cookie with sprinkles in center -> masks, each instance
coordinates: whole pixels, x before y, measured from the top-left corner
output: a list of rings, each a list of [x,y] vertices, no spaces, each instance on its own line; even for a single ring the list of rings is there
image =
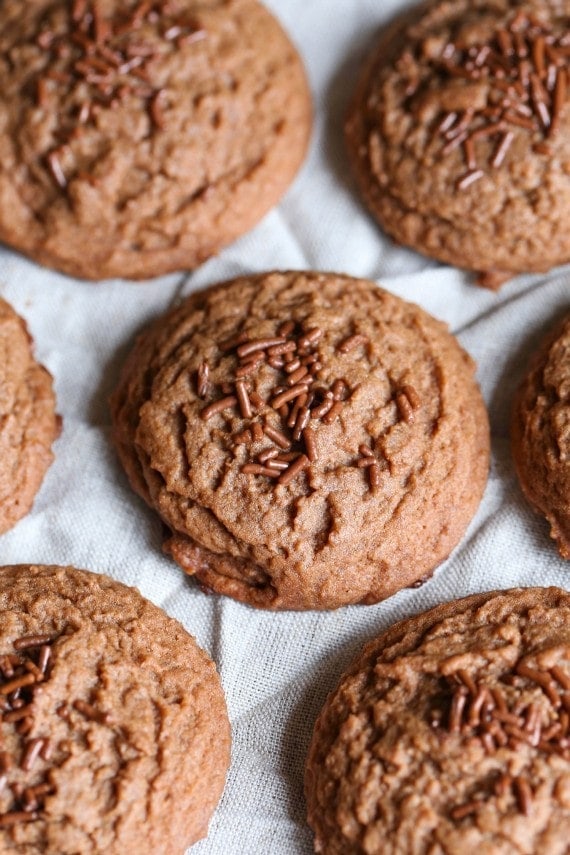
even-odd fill
[[[0,851],[5,855],[97,855],[124,855],[132,850],[143,855],[175,855],[205,835],[211,815],[221,795],[229,759],[229,726],[221,686],[213,663],[177,621],[171,619],[134,590],[105,577],[70,567],[22,566],[0,567]]]
[[[489,457],[489,424],[470,358],[442,323],[370,282],[332,274],[290,272],[244,277],[192,295],[142,335],[128,360],[112,402],[115,442],[133,487],[159,514],[172,532],[164,548],[206,587],[259,607],[275,609],[326,609],[350,603],[374,603],[430,574],[458,543],[476,509],[486,482]]]
[[[397,20],[383,35],[361,79],[346,126],[347,145],[356,177],[367,205],[384,230],[399,242],[443,261],[480,272],[480,283],[494,288],[519,271],[542,271],[570,260],[567,214],[570,203],[570,111],[567,104],[569,87],[570,4],[532,0],[459,0],[453,3],[429,0]]]
[[[481,594],[447,604],[400,622],[367,646],[327,700],[317,722],[306,766],[306,789],[309,821],[315,833],[315,851],[325,855],[405,855],[412,853],[463,853],[562,855],[567,852],[570,829],[570,594],[558,589],[533,588]]]
[[[257,0],[33,0],[22,16],[20,0],[5,0],[0,5],[0,239],[39,262],[79,278],[146,278],[177,269],[193,268],[252,227],[281,198],[304,158],[311,124],[310,94],[300,58],[278,22]]]

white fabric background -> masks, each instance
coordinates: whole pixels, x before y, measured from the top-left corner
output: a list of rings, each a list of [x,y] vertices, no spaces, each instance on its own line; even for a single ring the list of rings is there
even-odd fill
[[[312,837],[306,825],[302,785],[304,759],[314,720],[327,694],[363,643],[395,620],[467,593],[517,585],[568,584],[570,569],[557,555],[544,522],[530,511],[518,489],[509,452],[508,421],[513,389],[524,369],[529,354],[553,319],[570,309],[570,269],[559,269],[548,276],[520,277],[503,287],[498,295],[475,287],[466,275],[396,247],[383,237],[361,206],[350,179],[341,136],[342,121],[360,62],[380,25],[406,3],[401,0],[268,0],[304,56],[314,96],[315,123],[310,156],[284,201],[256,229],[192,275],[172,275],[140,285],[115,280],[96,284],[77,282],[37,266],[0,246],[0,292],[27,320],[35,338],[37,356],[53,373],[64,430],[55,447],[56,457],[30,515],[0,539],[0,563],[68,563],[109,574],[133,586],[179,620],[214,657],[223,679],[233,731],[233,758],[225,793],[206,839],[192,850],[193,855],[259,855],[299,855],[312,852]],[[132,493],[110,447],[107,399],[136,330],[182,295],[225,277],[274,268],[314,268],[370,277],[398,295],[416,302],[447,323],[479,364],[479,379],[490,411],[493,439],[492,467],[484,500],[461,545],[421,590],[406,590],[378,606],[345,608],[332,613],[274,614],[259,612],[222,598],[204,596],[161,552],[161,522]]]

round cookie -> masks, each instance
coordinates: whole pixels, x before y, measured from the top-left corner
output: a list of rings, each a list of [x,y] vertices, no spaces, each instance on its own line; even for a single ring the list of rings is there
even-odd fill
[[[279,24],[257,0],[37,0],[22,14],[18,0],[4,0],[0,6],[0,239],[39,262],[74,276],[90,279],[110,277],[144,278],[183,268],[193,268],[253,226],[279,200],[293,178],[305,154],[311,123],[310,95],[300,59]]]
[[[518,271],[542,271],[570,260],[568,213],[570,209],[570,111],[567,107],[570,4],[566,2],[499,0],[430,0],[409,11],[384,32],[360,82],[346,126],[346,139],[355,175],[367,206],[385,231],[397,241],[436,259],[480,272],[479,284],[495,288]]]
[[[0,299],[0,534],[8,530],[29,511],[46,471],[54,458],[50,447],[60,432],[60,421],[55,412],[55,401],[51,375],[35,361],[32,350],[32,341],[24,322],[4,300]]]
[[[134,590],[103,576],[72,568],[22,565],[0,568],[0,715],[2,740],[0,750],[0,852],[49,855],[124,855],[131,850],[144,855],[175,855],[205,835],[211,815],[222,793],[230,752],[229,726],[221,686],[213,663],[177,621],[171,619]]]
[[[428,576],[460,540],[481,498],[488,472],[489,432],[486,411],[474,377],[474,364],[441,322],[367,281],[334,274],[291,272],[244,277],[192,295],[140,338],[126,365],[112,402],[115,444],[133,486],[160,515],[172,533],[165,546],[179,564],[208,588],[260,607],[275,609],[326,609],[352,603],[373,603]]]
[[[511,855],[518,853],[561,855],[567,852],[570,833],[570,749],[569,729],[570,685],[570,595],[558,589],[532,588],[482,594],[449,603],[399,623],[368,645],[329,697],[316,725],[305,771],[309,821],[315,832],[315,851],[327,855],[408,855],[412,853]]]
[[[512,452],[519,480],[524,493],[537,511],[546,517],[551,528],[551,537],[556,541],[561,556],[570,560],[570,314],[553,331],[533,358],[528,372],[515,398],[511,428]]]

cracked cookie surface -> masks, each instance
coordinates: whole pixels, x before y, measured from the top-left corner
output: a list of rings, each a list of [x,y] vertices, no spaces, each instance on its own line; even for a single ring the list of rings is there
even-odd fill
[[[527,375],[516,395],[513,411],[511,435],[513,456],[521,486],[526,496],[537,511],[546,517],[551,529],[551,536],[556,542],[561,556],[570,560],[570,316],[567,316],[548,337],[533,359]]]
[[[494,288],[517,272],[546,270],[570,259],[566,222],[570,199],[570,123],[567,46],[570,32],[570,3],[535,0],[462,0],[452,3],[431,0],[410,10],[385,31],[362,77],[346,125],[346,139],[357,182],[370,211],[394,240],[442,261],[480,272],[480,283]]]
[[[6,0],[0,8],[0,239],[44,265],[81,278],[100,279],[108,277],[145,278],[178,269],[193,268],[250,228],[276,203],[291,182],[305,154],[311,123],[310,95],[299,57],[279,24],[257,0],[160,0],[146,3],[133,0],[33,0],[22,17],[20,3]]]
[[[53,459],[51,447],[60,430],[59,420],[55,413],[55,399],[52,386],[52,379],[48,371],[35,361],[32,351],[32,342],[24,322],[5,300],[0,299],[0,534],[8,530],[29,511],[46,472]]]
[[[0,568],[0,777],[0,851],[5,855],[92,855],[106,853],[123,855],[131,850],[147,855],[182,855],[186,847],[206,835],[209,819],[221,795],[229,759],[229,726],[220,682],[213,663],[181,626],[135,591],[106,577],[73,568],[24,565]]]
[[[441,322],[367,281],[334,274],[293,272],[244,277],[192,295],[139,338],[112,399],[114,436],[119,455],[134,488],[160,515],[172,533],[164,548],[206,587],[260,607],[275,609],[333,608],[350,603],[374,603],[430,574],[458,543],[476,509],[486,482],[489,457],[488,421],[471,360]]]
[[[567,852],[570,829],[570,752],[568,748],[570,689],[570,596],[563,590],[534,588],[480,594],[441,606],[401,622],[367,646],[327,700],[318,719],[308,757],[305,778],[309,821],[315,833],[315,851],[327,855],[421,855],[463,855],[470,851],[498,855],[562,855]]]

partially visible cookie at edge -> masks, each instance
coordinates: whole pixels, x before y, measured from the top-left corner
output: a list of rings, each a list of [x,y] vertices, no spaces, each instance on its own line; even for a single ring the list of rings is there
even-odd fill
[[[549,335],[532,360],[528,372],[515,397],[511,427],[512,451],[518,477],[524,493],[537,512],[546,517],[561,556],[570,560],[570,314]]]
[[[370,282],[334,274],[287,272],[244,277],[194,294],[142,334],[128,360],[112,400],[113,432],[119,455],[134,488],[160,515],[172,533],[164,546],[187,573],[194,574],[203,586],[259,607],[274,609],[325,609],[353,603],[374,603],[429,576],[459,542],[478,505],[486,483],[489,459],[489,427],[472,360],[442,323]]]
[[[383,32],[361,78],[346,125],[347,147],[359,188],[371,213],[394,240],[442,261],[480,273],[479,283],[494,288],[518,272],[547,270],[570,259],[568,212],[570,208],[570,111],[568,107],[569,78],[565,52],[570,30],[570,4],[566,2],[499,0],[429,0],[408,10]]]
[[[60,433],[60,420],[55,411],[55,401],[51,375],[34,358],[31,339],[25,323],[6,301],[0,299],[0,534],[5,532],[29,511],[46,472],[53,459],[52,444]]]
[[[181,626],[134,590],[104,576],[69,567],[25,566],[0,567],[0,718],[3,727],[0,749],[0,851],[5,855],[123,855],[131,851],[144,855],[182,855],[186,847],[205,836],[211,816],[223,790],[230,749],[229,725],[221,685],[213,663]]]
[[[309,822],[315,833],[315,851],[325,855],[405,855],[422,852],[455,855],[476,852],[497,855],[532,853],[536,855],[565,855],[570,834],[570,764],[568,707],[570,703],[570,594],[555,588],[532,588],[480,594],[446,604],[401,622],[367,645],[327,700],[317,721],[307,761],[305,780]]]
[[[146,278],[175,270],[194,268],[255,225],[286,191],[305,156],[312,119],[310,95],[301,59],[278,22],[258,0],[85,0],[34,0],[23,15],[18,0],[5,0],[0,6],[0,239],[38,262],[79,278]]]

